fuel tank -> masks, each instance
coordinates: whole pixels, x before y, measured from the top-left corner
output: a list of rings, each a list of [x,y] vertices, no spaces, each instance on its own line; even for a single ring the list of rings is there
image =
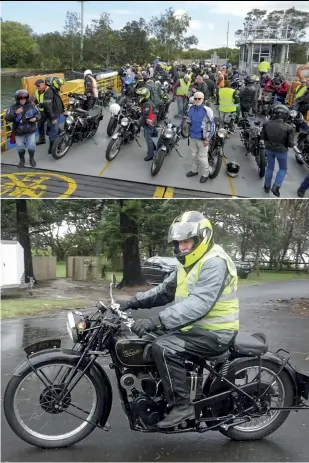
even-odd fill
[[[113,340],[114,348],[118,361],[124,366],[128,367],[139,366],[148,366],[154,363],[150,354],[151,348],[152,339],[150,337],[148,340],[146,336],[142,339],[128,330],[124,330],[119,332],[115,336]]]

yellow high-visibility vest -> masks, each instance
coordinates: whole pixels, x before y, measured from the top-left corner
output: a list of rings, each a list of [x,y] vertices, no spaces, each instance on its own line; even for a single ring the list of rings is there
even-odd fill
[[[297,88],[295,94],[295,98],[300,98],[305,93],[307,89],[306,85],[302,87],[300,86]]]
[[[38,102],[38,107],[39,111],[43,112],[44,111],[44,107],[39,106],[42,104],[43,104],[44,100],[44,92],[40,93],[38,89],[36,89],[34,95],[36,99]]]
[[[180,80],[180,85],[176,90],[176,95],[181,96],[187,96],[189,92],[190,82],[190,80],[187,84],[182,77]]]
[[[224,88],[220,88],[219,91],[219,112],[225,112],[227,113],[232,112],[236,112],[236,106],[234,102],[233,101],[233,95],[235,91],[235,90],[231,88],[226,87]]]
[[[219,245],[214,245],[211,250],[204,255],[193,267],[187,274],[183,266],[179,266],[177,270],[177,286],[175,298],[175,303],[179,302],[187,298],[197,282],[199,278],[203,264],[208,260],[215,257],[219,257],[225,260],[231,279],[230,283],[227,284],[218,300],[208,314],[204,318],[193,323],[189,326],[182,328],[182,331],[189,331],[193,326],[208,330],[214,331],[219,330],[239,330],[239,301],[237,297],[237,283],[238,279],[236,266],[232,260]]]
[[[270,67],[270,63],[267,61],[262,61],[264,62],[260,62],[258,66],[258,71],[261,72],[267,73],[269,71]]]

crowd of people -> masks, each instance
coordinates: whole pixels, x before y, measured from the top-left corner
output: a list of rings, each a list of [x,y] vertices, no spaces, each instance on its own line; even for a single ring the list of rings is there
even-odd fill
[[[207,63],[202,61],[188,65],[177,62],[165,64],[157,57],[153,65],[149,63],[140,66],[135,63],[124,66],[118,71],[122,84],[122,94],[135,100],[141,107],[140,127],[144,129],[144,135],[147,146],[147,155],[144,161],[151,161],[155,157],[156,146],[152,138],[156,135],[158,124],[157,117],[162,100],[162,83],[167,82],[172,95],[171,101],[177,101],[177,118],[187,117],[190,129],[189,137],[192,155],[192,169],[187,173],[188,177],[198,175],[199,169],[201,174],[200,182],[205,183],[209,177],[208,149],[210,141],[214,134],[214,115],[211,103],[218,105],[220,123],[232,115],[235,119],[236,125],[246,113],[257,115],[258,106],[266,94],[273,96],[274,103],[286,107],[289,89],[289,85],[282,73],[276,73],[272,78],[269,72],[271,65],[262,58],[258,68],[259,75],[242,75],[236,66],[232,66],[229,62],[222,66]],[[56,137],[61,130],[59,124],[61,115],[67,115],[60,93],[64,81],[59,77],[48,77],[44,80],[39,79],[35,82],[36,90],[32,96],[24,89],[18,90],[15,95],[15,104],[8,108],[5,116],[7,121],[13,123],[11,142],[16,144],[19,157],[19,167],[25,166],[25,154],[28,149],[30,166],[35,167],[36,163],[34,158],[36,145],[46,144],[46,135],[49,135],[49,155]],[[264,188],[265,192],[272,191],[274,195],[280,196],[280,189],[287,171],[287,156],[288,148],[293,146],[294,140],[290,125],[286,124],[286,112],[282,111],[274,112],[273,121],[265,121],[262,134],[265,140],[267,161],[267,167]],[[87,97],[84,108],[90,111],[96,103],[98,96],[97,81],[91,70],[85,70],[84,75],[84,92]],[[304,114],[309,110],[309,80],[300,79],[295,91],[293,107]],[[298,195],[303,197],[309,185],[308,176],[298,189]],[[279,164],[279,171],[271,187],[276,158]],[[36,128],[39,133],[39,140],[35,142]],[[188,111],[189,100],[192,105]]]

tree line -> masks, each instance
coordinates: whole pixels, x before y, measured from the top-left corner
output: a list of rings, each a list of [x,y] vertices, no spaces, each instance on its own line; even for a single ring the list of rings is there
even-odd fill
[[[261,261],[270,261],[273,269],[278,270],[283,269],[283,263],[288,261],[297,268],[309,269],[309,201],[293,200],[227,200],[223,201],[207,200],[107,200],[103,199],[91,200],[46,200],[42,201],[20,199],[18,200],[2,200],[2,239],[18,239],[25,251],[26,277],[33,276],[31,254],[54,255],[59,261],[63,261],[69,256],[101,256],[105,265],[112,270],[113,260],[123,255],[123,285],[133,285],[143,282],[140,263],[144,259],[155,255],[172,256],[172,249],[167,242],[168,229],[173,219],[186,210],[199,210],[213,222],[215,240],[236,260],[253,260],[258,272]]]

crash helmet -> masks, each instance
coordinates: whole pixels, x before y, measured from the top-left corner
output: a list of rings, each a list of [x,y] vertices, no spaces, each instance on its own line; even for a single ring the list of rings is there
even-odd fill
[[[151,92],[150,92],[149,88],[145,87],[143,87],[137,90],[136,91],[136,95],[138,95],[138,103],[141,104],[149,100],[151,96]]]
[[[270,79],[270,74],[269,73],[265,73],[262,77],[265,81],[266,80]]]
[[[244,80],[245,85],[251,85],[255,83],[254,78],[253,80],[252,76],[246,76]]]
[[[85,70],[84,73],[84,78],[89,75],[92,75],[92,71],[88,69],[89,70]]]
[[[168,243],[172,243],[174,246],[174,255],[182,265],[186,268],[191,266],[198,262],[202,257],[211,247],[213,240],[213,229],[210,221],[197,211],[187,211],[175,219],[169,229],[168,238]],[[179,245],[179,241],[187,240],[192,238],[194,240],[194,244],[192,250],[183,252],[180,252]]]
[[[64,84],[64,80],[62,78],[58,77],[53,77],[52,80],[51,84],[56,90],[60,90],[61,86]]]
[[[52,81],[53,77],[52,76],[48,76],[47,78],[46,76],[45,83],[48,87],[52,86]]]
[[[226,171],[227,175],[233,178],[238,176],[240,170],[240,166],[238,162],[234,161],[228,161],[226,167]]]
[[[29,95],[28,91],[24,89],[20,89],[15,92],[15,99],[16,103],[19,103],[19,101],[21,97],[25,97],[27,100],[27,104],[29,101]]]
[[[290,112],[288,108],[285,106],[281,104],[277,104],[279,105],[275,105],[272,112],[272,118],[275,119],[281,119],[285,121],[287,121],[288,120],[290,116]]]

